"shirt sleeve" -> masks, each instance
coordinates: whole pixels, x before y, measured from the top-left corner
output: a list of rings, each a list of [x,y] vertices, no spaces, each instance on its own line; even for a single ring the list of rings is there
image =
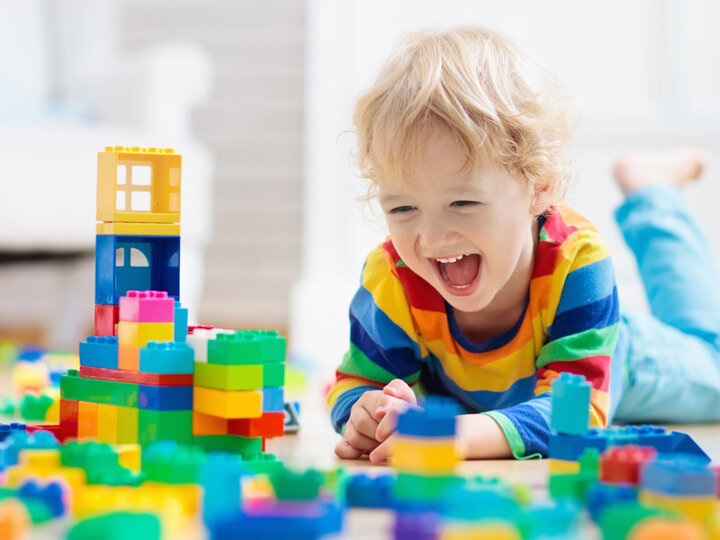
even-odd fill
[[[336,373],[336,378],[327,395],[327,402],[331,412],[331,420],[336,431],[341,432],[349,417],[352,406],[365,391],[379,389],[392,380],[400,378],[412,386],[418,381],[420,373],[420,348],[410,311],[408,300],[389,254],[381,246],[369,255],[363,267],[361,284],[351,303],[349,312],[350,324],[350,345]]]
[[[573,233],[560,248],[553,276],[545,319],[547,338],[536,359],[537,379],[534,398],[526,402],[500,410],[487,413],[494,418],[506,434],[515,458],[547,456],[552,401],[551,382],[563,372],[583,375],[591,385],[590,410],[590,425],[604,427],[608,422],[610,368],[618,337],[619,325],[618,299],[613,267],[607,247],[597,231],[590,229],[582,229]]]

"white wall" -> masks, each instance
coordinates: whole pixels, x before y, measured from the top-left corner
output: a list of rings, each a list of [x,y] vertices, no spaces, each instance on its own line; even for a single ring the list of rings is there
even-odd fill
[[[490,26],[510,35],[561,77],[573,96],[582,114],[576,154],[577,184],[570,201],[601,228],[613,250],[622,298],[628,305],[645,306],[632,260],[613,223],[612,210],[621,199],[609,175],[614,158],[628,149],[664,149],[679,144],[700,144],[711,151],[715,158],[706,174],[707,180],[688,190],[688,196],[707,230],[714,233],[716,201],[720,192],[720,38],[716,29],[720,18],[720,4],[707,0],[611,0],[597,4],[567,0],[537,1],[421,0],[309,0],[307,4],[306,154],[302,278],[295,286],[290,309],[290,330],[296,354],[317,362],[321,376],[330,376],[346,348],[348,336],[347,305],[357,285],[362,259],[383,237],[383,226],[367,219],[367,208],[354,200],[363,182],[354,176],[349,155],[355,139],[343,131],[351,129],[351,111],[356,97],[368,86],[401,33],[426,26],[446,26],[474,23]],[[712,245],[720,253],[720,236],[713,234]]]

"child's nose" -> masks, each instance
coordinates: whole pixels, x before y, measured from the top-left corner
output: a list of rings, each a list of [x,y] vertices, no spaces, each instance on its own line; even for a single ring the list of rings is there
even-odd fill
[[[421,242],[423,247],[429,251],[440,249],[453,243],[457,239],[458,234],[449,224],[436,221],[429,221],[423,225],[421,236]]]

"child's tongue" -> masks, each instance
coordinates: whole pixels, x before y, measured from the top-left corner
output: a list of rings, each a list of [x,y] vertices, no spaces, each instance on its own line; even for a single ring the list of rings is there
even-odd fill
[[[465,286],[471,283],[477,274],[480,261],[479,255],[474,254],[472,255],[466,255],[461,259],[453,263],[441,263],[441,269],[444,276],[449,283],[456,287],[460,287]]]

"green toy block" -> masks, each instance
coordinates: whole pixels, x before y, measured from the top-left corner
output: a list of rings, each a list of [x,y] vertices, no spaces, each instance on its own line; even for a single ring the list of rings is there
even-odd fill
[[[135,512],[112,512],[105,514],[97,515],[79,522],[72,527],[66,536],[67,540],[95,540],[101,538],[105,540],[123,540],[129,538],[135,538],[145,540],[161,540],[161,526],[159,518],[155,514]]]
[[[278,331],[261,331],[255,331],[256,335],[262,339],[263,343],[262,347],[263,351],[263,363],[272,363],[285,362],[286,356],[286,338],[279,336]]]
[[[241,332],[237,332],[232,334],[218,334],[215,339],[208,341],[208,363],[231,365],[253,365],[262,363],[262,339],[251,333]]]
[[[262,387],[283,387],[285,382],[285,362],[276,362],[274,363],[267,363],[263,365],[263,374]]]
[[[453,475],[424,476],[405,473],[399,473],[393,488],[393,495],[396,499],[404,501],[419,501],[423,502],[443,500],[446,492],[450,489],[455,489],[462,485],[462,479]]]
[[[251,390],[263,388],[264,374],[265,367],[261,364],[247,365],[228,365],[213,363],[199,362],[195,362],[194,385],[204,387],[225,390]]]
[[[283,462],[277,459],[275,455],[271,454],[255,453],[246,453],[242,458],[243,465],[250,471],[255,474],[263,474],[270,475],[275,473],[284,467]]]
[[[271,478],[271,482],[278,500],[314,500],[318,498],[320,489],[324,482],[323,476],[318,470],[309,469],[301,473],[295,472],[284,467],[278,470]]]
[[[46,416],[47,411],[54,402],[53,398],[47,395],[41,395],[37,396],[30,394],[25,394],[20,403],[20,415],[24,420],[35,421],[44,421]]]
[[[70,370],[67,375],[62,376],[60,384],[62,398],[66,399],[116,405],[130,407],[138,407],[138,385],[129,383],[79,377],[76,370]]]
[[[168,441],[151,444],[143,449],[142,460],[142,471],[146,480],[171,484],[195,484],[200,483],[200,470],[205,462],[206,456],[202,448],[179,445]]]
[[[550,494],[553,499],[558,499],[567,498],[575,500],[581,504],[585,504],[587,492],[592,484],[597,481],[597,471],[591,471],[589,472],[582,472],[575,474],[555,474],[550,476],[548,487]]]
[[[234,435],[205,435],[203,436],[193,436],[193,443],[202,448],[207,452],[217,451],[235,453],[244,455],[262,453],[262,438],[253,438]]]
[[[109,444],[99,443],[92,441],[78,442],[74,441],[60,446],[61,464],[65,467],[81,468],[85,471],[88,484],[99,484],[115,486],[124,485],[138,486],[143,478],[120,465],[118,455]]]
[[[602,540],[625,540],[633,527],[643,520],[652,517],[673,517],[672,513],[659,509],[646,507],[636,502],[626,502],[613,504],[607,507],[600,515],[599,524],[602,534]]]
[[[192,444],[193,439],[192,432],[192,411],[165,411],[140,409],[138,416],[139,440],[140,444],[144,446],[153,442],[164,440],[172,440],[182,444]]]

